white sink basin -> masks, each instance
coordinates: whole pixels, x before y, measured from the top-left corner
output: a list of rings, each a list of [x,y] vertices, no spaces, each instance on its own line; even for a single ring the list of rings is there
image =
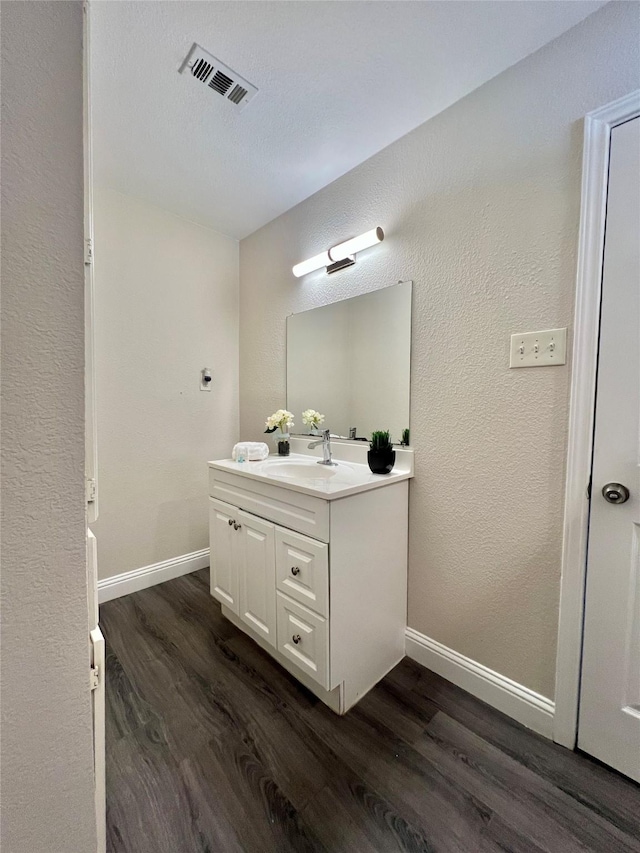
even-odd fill
[[[317,457],[305,457],[298,454],[289,458],[273,456],[263,462],[255,469],[257,473],[288,485],[296,485],[324,492],[353,487],[371,480],[372,475],[367,466],[339,461],[334,465],[328,466],[318,463]]]
[[[268,473],[273,476],[284,477],[295,479],[318,480],[325,480],[330,479],[341,473],[346,473],[346,471],[340,472],[340,466],[327,466],[318,464],[316,460],[313,460],[309,463],[295,461],[287,462],[279,462],[268,464],[267,467]]]

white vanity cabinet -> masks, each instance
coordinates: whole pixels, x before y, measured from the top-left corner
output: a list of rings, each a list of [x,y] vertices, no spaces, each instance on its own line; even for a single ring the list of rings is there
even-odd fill
[[[223,614],[243,630],[337,713],[344,713],[403,658],[405,646],[407,566],[408,479],[345,497],[323,498],[218,468],[211,462],[209,474],[211,593],[221,604]]]

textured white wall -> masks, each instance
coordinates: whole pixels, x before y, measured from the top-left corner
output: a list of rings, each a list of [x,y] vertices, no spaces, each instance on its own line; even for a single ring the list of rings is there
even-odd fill
[[[82,94],[82,4],[78,2],[1,3],[2,18],[2,720],[2,850],[8,853],[90,853],[96,849],[89,674],[84,482],[84,318]]]
[[[409,624],[417,630],[547,696],[553,696],[558,607],[569,376],[570,366],[529,370],[508,370],[509,335],[514,332],[572,325],[580,189],[583,114],[640,86],[638,3],[610,3],[565,34],[241,242],[241,428],[244,439],[259,438],[263,420],[283,398],[285,378],[285,315],[406,279],[414,279],[413,364],[411,429],[416,452],[416,478],[411,485],[409,598]],[[329,278],[321,271],[297,281],[290,266],[339,241],[378,225],[384,226],[388,239],[370,252],[361,254],[355,267]]]
[[[116,192],[96,187],[94,202],[95,257],[95,325],[99,498],[99,518],[93,528],[97,538],[99,575],[103,578],[208,547],[207,460],[229,456],[238,434],[238,243],[233,239]],[[206,366],[213,370],[213,391],[200,391],[200,370]]]

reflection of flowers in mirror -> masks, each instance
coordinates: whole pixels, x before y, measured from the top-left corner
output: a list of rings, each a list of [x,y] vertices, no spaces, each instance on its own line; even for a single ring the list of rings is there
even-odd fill
[[[286,410],[280,409],[267,418],[265,425],[266,427],[265,432],[269,433],[274,432],[278,429],[283,433],[285,433],[294,426],[293,414]]]
[[[311,409],[307,409],[302,414],[302,420],[304,424],[312,429],[318,428],[325,420],[325,416],[317,411]]]

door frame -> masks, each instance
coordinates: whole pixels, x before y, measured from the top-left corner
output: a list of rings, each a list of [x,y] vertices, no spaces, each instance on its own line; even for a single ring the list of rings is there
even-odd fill
[[[94,237],[93,222],[94,201],[93,196],[93,141],[91,75],[91,40],[90,5],[89,0],[83,0],[83,135],[84,167],[84,261],[85,283],[84,293],[85,315],[85,484],[87,507],[87,523],[92,524],[97,520],[98,512],[97,478],[98,478],[96,384],[95,335]]]
[[[571,749],[575,748],[577,741],[586,576],[590,498],[588,491],[590,485],[592,465],[601,296],[611,131],[614,127],[640,116],[640,89],[588,114],[584,118],[583,162],[575,308],[563,530],[563,543],[555,691],[554,741]]]

